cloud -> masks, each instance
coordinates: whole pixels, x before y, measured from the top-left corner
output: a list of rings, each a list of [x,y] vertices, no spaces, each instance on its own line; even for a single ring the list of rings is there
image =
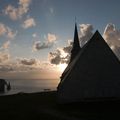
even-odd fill
[[[11,5],[9,5],[3,10],[3,14],[4,12],[6,16],[7,15],[13,20],[17,20],[21,18],[22,18],[23,14],[24,15],[28,12],[30,3],[31,3],[31,0],[19,0],[18,7],[15,7]]]
[[[70,55],[73,43],[71,40],[68,40],[68,45],[62,48],[56,48],[58,49],[53,52],[50,52],[48,56],[48,58],[51,64],[59,65],[60,64],[64,63],[68,64],[70,59]]]
[[[29,66],[34,65],[38,62],[34,59],[30,59],[23,58],[19,59],[19,63],[23,65],[28,65]]]
[[[35,20],[33,18],[29,18],[25,20],[22,26],[24,29],[30,28],[31,27],[36,26]]]
[[[21,64],[16,61],[14,61],[14,62],[6,64],[2,65],[4,64],[0,64],[0,75],[2,78],[11,79],[15,79],[19,78],[24,79],[46,79],[50,78],[48,79],[59,78],[57,77],[61,75],[60,74],[57,70],[56,72],[57,67],[50,64],[51,63],[46,62],[42,62],[38,65],[40,66],[32,65],[25,65]],[[47,76],[44,75],[46,74]]]
[[[17,14],[19,13],[18,10],[19,12],[18,8],[13,7],[15,6],[9,5],[5,8],[4,12],[6,16],[7,15],[13,20],[17,20],[19,16],[20,19],[21,15]]]
[[[51,70],[50,71],[54,70],[54,66],[49,63],[48,61],[43,61],[45,62],[38,60],[40,59],[32,58],[18,58],[14,59],[14,61],[11,59],[10,58],[8,62],[0,62],[0,73],[5,73],[3,74],[8,73],[18,73],[18,74],[22,72],[23,73],[27,73],[31,72],[31,73],[35,72],[39,72],[39,74],[43,71],[47,71]]]
[[[35,43],[34,41],[33,50],[33,51],[37,51],[42,49],[51,48],[53,45],[53,43],[46,42],[36,41]]]
[[[48,33],[47,38],[49,43],[56,41],[57,38],[55,34]]]
[[[64,47],[63,46],[63,51],[66,53],[70,54],[72,49],[73,43],[73,41],[72,40],[68,40],[68,45]]]
[[[7,27],[7,37],[11,39],[14,39],[17,34],[17,31],[13,31],[11,28]]]
[[[56,64],[56,65],[60,64],[62,60],[61,55],[60,49],[59,51],[58,49],[54,52],[50,52],[48,56],[48,58],[51,64]]]
[[[8,49],[10,45],[10,41],[6,41],[3,45],[2,48],[4,49]]]
[[[111,46],[111,48],[119,59],[120,61],[120,47],[116,46]]]
[[[108,24],[107,24],[104,30],[103,36],[106,41],[116,55],[120,60],[120,30],[116,29],[115,25],[111,23],[110,23]],[[89,24],[81,24],[80,27],[80,42],[82,47],[85,43],[86,44],[87,41],[91,38],[93,34],[92,32],[93,30],[93,26]]]
[[[56,40],[57,40],[57,38],[55,34],[48,33],[47,38],[47,40],[43,42],[39,41],[35,41],[33,45],[33,51],[36,51],[48,48],[50,48],[54,45]]]
[[[55,64],[56,65],[64,63],[68,64],[70,59],[71,53],[73,42],[72,40],[69,40],[67,44],[67,46],[65,46],[59,49],[62,49],[60,50],[57,48],[58,49],[53,52],[50,52],[48,56],[49,60],[51,64]],[[81,24],[80,27],[80,34],[79,32],[80,44],[82,48],[86,42],[92,37],[93,33],[92,34],[93,28],[94,27],[90,24]]]
[[[19,4],[22,6],[26,7],[30,7],[29,6],[31,2],[31,0],[19,0]]]
[[[10,55],[9,54],[4,52],[0,52],[0,63],[3,63],[9,60],[10,59]]]
[[[4,24],[2,23],[0,23],[0,36],[4,36],[3,35],[9,38],[9,39],[13,39],[17,34],[17,31],[14,31],[10,28]]]
[[[38,68],[36,64],[38,63],[37,62],[36,59],[30,59],[24,58],[20,58],[15,60],[14,61],[14,62],[10,60],[8,60],[10,61],[5,63],[1,62],[0,63],[0,72],[5,72],[3,73],[8,72],[24,72],[35,71],[40,70],[40,65]]]
[[[116,29],[115,25],[113,24],[107,24],[107,26],[105,28],[103,36],[106,41],[107,41],[109,45],[119,46],[120,48],[120,30]]]
[[[83,47],[86,42],[92,37],[93,33],[92,30],[93,32],[93,26],[90,24],[81,24],[79,25],[80,27],[80,46]]]
[[[0,36],[4,35],[7,31],[6,26],[4,24],[0,23]]]
[[[10,72],[14,70],[13,67],[14,66],[8,65],[0,65],[0,72],[4,72],[2,73],[6,72]]]
[[[105,28],[103,35],[104,38],[111,48],[118,58],[120,59],[120,30],[116,29],[115,25],[113,24],[107,24],[107,26]],[[48,56],[48,58],[51,64],[59,65],[60,64],[65,63],[69,63],[71,52],[73,42],[72,41],[68,41],[68,45],[58,49],[58,47],[54,52],[50,52]],[[90,38],[91,38],[93,34],[92,30],[93,32],[93,26],[90,24],[81,24],[80,27],[80,33],[79,35],[81,47],[83,47]]]
[[[103,35],[104,38],[111,48],[119,59],[120,59],[120,30],[116,29],[115,25],[111,23],[107,24],[107,26],[105,28]]]

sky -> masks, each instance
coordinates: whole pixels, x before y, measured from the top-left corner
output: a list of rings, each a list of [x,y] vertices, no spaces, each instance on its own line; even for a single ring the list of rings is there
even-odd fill
[[[92,36],[94,32],[98,29],[115,53],[119,58],[120,46],[120,15],[119,13],[120,9],[119,4],[120,6],[120,0],[0,0],[0,76],[3,78],[11,78],[15,79],[19,78],[23,79],[27,79],[32,78],[30,79],[54,78],[58,78],[67,64],[69,60],[70,56],[70,51],[72,47],[72,42],[74,33],[74,29],[75,21],[77,24],[79,34],[81,47],[82,47],[88,39]]]

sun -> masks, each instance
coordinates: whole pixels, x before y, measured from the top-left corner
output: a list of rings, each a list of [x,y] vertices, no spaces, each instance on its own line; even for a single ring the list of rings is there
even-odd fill
[[[59,67],[58,65],[60,72],[63,72],[67,66],[67,64],[59,64]]]

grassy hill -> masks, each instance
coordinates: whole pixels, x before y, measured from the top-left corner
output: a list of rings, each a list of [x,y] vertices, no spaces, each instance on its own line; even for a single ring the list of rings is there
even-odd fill
[[[56,94],[55,90],[50,92],[32,93],[28,94],[24,93],[20,93],[15,95],[1,96],[0,97],[0,120],[28,120],[32,119],[33,120],[83,120],[81,119],[90,120],[98,120],[115,119],[119,117],[120,119],[120,101],[119,99],[113,100],[108,100],[110,99],[100,101],[98,100],[93,102],[93,101],[88,102],[84,102],[72,104],[61,105],[57,104]]]

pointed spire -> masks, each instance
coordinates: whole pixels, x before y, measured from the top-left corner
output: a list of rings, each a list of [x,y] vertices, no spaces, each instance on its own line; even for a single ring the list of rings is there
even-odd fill
[[[74,59],[80,50],[81,49],[79,43],[79,37],[78,36],[77,25],[75,21],[75,27],[74,36],[73,47],[71,51],[71,57],[70,62]]]

